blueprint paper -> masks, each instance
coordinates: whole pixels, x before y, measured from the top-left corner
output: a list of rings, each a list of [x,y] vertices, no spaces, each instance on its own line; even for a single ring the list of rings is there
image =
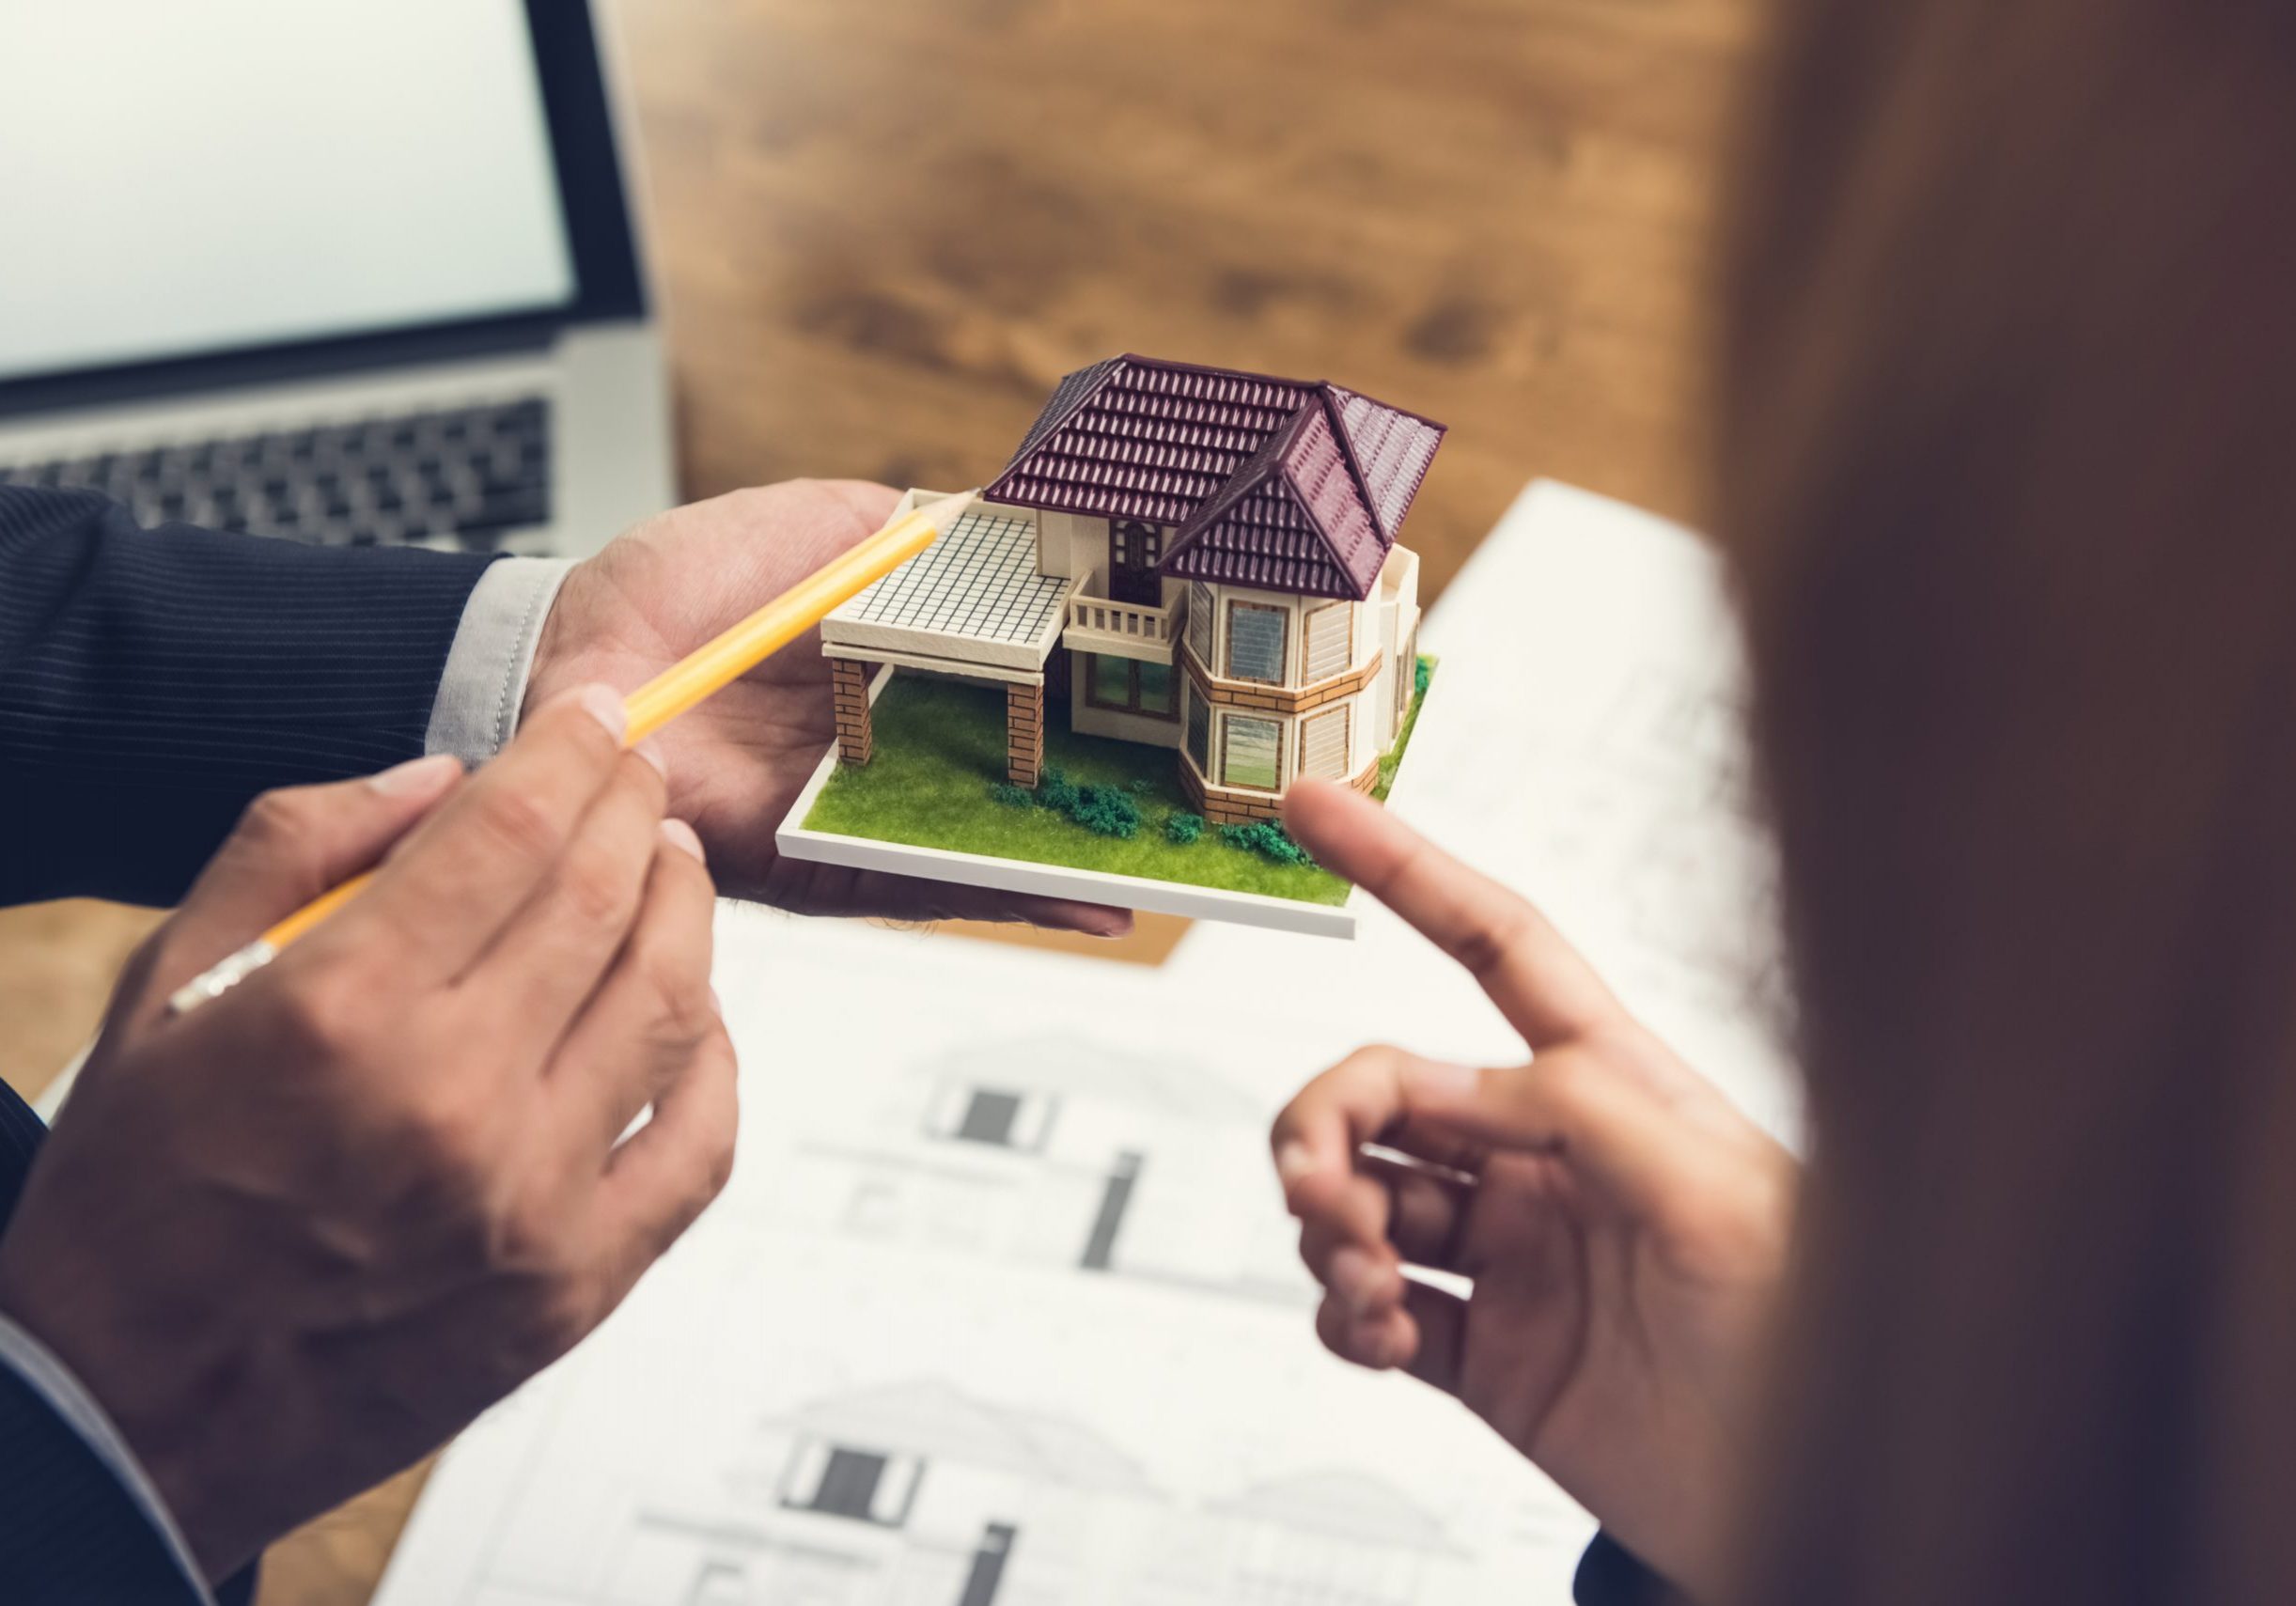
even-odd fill
[[[1488,1006],[1407,931],[1375,914],[1356,944],[1199,927],[1160,972],[729,908],[721,912],[717,981],[742,1059],[743,1136],[728,1193],[592,1340],[466,1432],[434,1474],[377,1598],[383,1606],[1025,1606],[1040,1604],[1563,1602],[1589,1520],[1464,1411],[1405,1378],[1355,1371],[1323,1353],[1309,1329],[1314,1298],[1266,1162],[1266,1121],[1303,1081],[1361,1041],[1387,1037],[1443,1053],[1521,1055]],[[1761,1119],[1790,1130],[1795,1104],[1766,1025],[1777,990],[1764,856],[1744,810],[1733,658],[1708,554],[1683,533],[1601,500],[1543,484],[1528,491],[1430,620],[1426,640],[1445,658],[1396,803],[1448,845],[1538,897],[1641,1007]]]

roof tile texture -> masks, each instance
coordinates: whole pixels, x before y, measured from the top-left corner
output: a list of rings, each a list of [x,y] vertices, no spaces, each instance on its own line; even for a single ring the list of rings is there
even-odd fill
[[[1094,517],[1134,520],[1178,528],[1164,565],[1165,573],[1308,595],[1367,597],[1444,433],[1442,427],[1336,386],[1169,363],[1127,354],[1079,370],[1062,380],[1003,474],[987,488],[988,500]]]

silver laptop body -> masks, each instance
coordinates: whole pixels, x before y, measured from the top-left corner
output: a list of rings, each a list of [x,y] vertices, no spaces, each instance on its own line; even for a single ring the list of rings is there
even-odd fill
[[[0,54],[40,87],[0,100],[0,215],[10,218],[11,264],[0,265],[0,481],[96,487],[128,503],[148,524],[172,520],[316,542],[396,543],[581,555],[676,498],[665,357],[646,281],[623,126],[599,22],[580,0],[77,0],[0,10]]]

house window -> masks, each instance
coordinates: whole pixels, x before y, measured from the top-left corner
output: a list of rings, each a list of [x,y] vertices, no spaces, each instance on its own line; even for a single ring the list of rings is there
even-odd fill
[[[1226,674],[1229,678],[1275,684],[1285,683],[1286,609],[1237,600],[1229,605],[1227,641]]]
[[[1330,779],[1346,779],[1350,756],[1350,728],[1352,711],[1351,704],[1345,701],[1309,716],[1302,725],[1301,774]]]
[[[1023,1102],[1020,1094],[980,1088],[972,1094],[955,1136],[960,1140],[1006,1146],[1012,1146],[1012,1131]]]
[[[945,1141],[1027,1151],[1041,1151],[1049,1137],[1057,1109],[1057,1099],[1046,1093],[950,1083],[938,1089],[927,1120],[928,1134]]]
[[[1315,609],[1307,615],[1304,629],[1305,662],[1303,679],[1310,685],[1344,673],[1351,658],[1351,626],[1353,607],[1340,601]]]
[[[1404,644],[1403,651],[1395,666],[1396,685],[1395,717],[1398,738],[1415,694],[1417,667],[1416,628]]]
[[[1187,712],[1185,736],[1186,751],[1199,773],[1209,776],[1210,770],[1209,752],[1210,718],[1210,707],[1191,683],[1186,690]]]
[[[1091,707],[1168,720],[1176,716],[1173,672],[1170,665],[1100,654],[1087,654],[1086,672],[1086,703]]]
[[[849,1448],[811,1441],[801,1445],[784,1481],[782,1503],[785,1507],[862,1521],[883,1527],[898,1527],[906,1520],[925,1468],[919,1458]]]
[[[1280,788],[1281,727],[1276,721],[1228,715],[1223,721],[1222,783],[1226,786],[1270,791]]]
[[[1174,698],[1174,672],[1170,664],[1140,661],[1135,665],[1135,692],[1139,711],[1169,719],[1176,711]]]
[[[1199,663],[1208,670],[1212,666],[1213,600],[1210,589],[1199,582],[1191,582],[1188,594],[1188,641]]]
[[[1130,660],[1103,655],[1089,655],[1087,678],[1088,703],[1097,707],[1123,709],[1131,706]]]

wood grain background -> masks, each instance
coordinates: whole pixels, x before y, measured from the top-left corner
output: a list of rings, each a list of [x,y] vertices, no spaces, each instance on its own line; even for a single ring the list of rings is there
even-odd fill
[[[1527,478],[1552,475],[1695,521],[1700,511],[1704,259],[1732,98],[1760,34],[1755,0],[620,0],[610,7],[622,39],[659,285],[669,319],[688,495],[804,474],[947,486],[977,483],[1000,465],[1059,374],[1121,350],[1338,381],[1453,426],[1406,532],[1438,592]],[[0,914],[0,1074],[26,1091],[43,1085],[89,1030],[121,958],[155,915],[75,902]],[[418,1468],[281,1543],[267,1565],[263,1606],[346,1606],[367,1598],[422,1475]],[[1168,947],[1174,927],[1152,922],[1134,956]]]

